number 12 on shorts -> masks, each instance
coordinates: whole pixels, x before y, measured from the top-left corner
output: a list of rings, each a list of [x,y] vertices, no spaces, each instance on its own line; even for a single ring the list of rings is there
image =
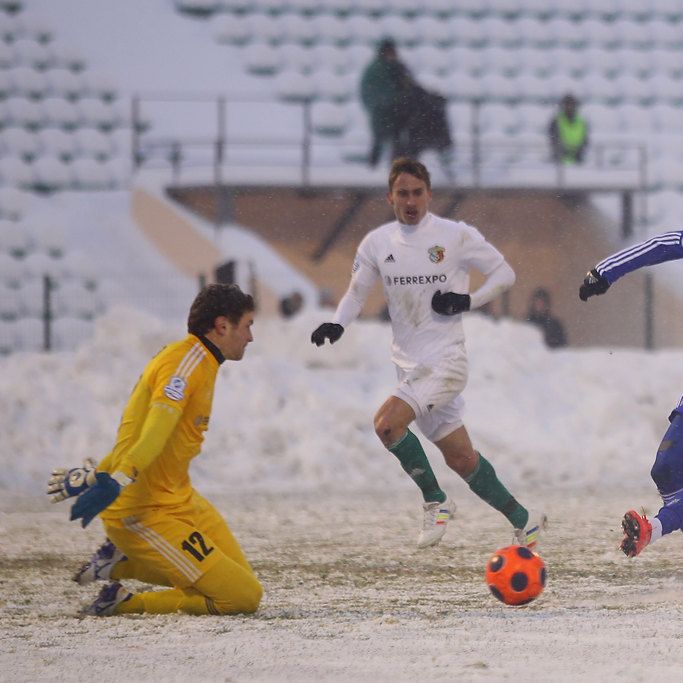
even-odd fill
[[[206,543],[200,532],[194,531],[181,545],[182,549],[190,554],[198,561],[203,561],[214,549],[214,547],[207,547]]]

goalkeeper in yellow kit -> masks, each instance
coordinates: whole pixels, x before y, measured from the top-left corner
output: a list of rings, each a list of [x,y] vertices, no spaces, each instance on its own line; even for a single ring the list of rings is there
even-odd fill
[[[193,489],[188,472],[190,462],[199,452],[210,417],[216,375],[223,360],[240,360],[252,339],[254,300],[235,285],[213,284],[201,290],[190,308],[187,337],[163,348],[146,366],[125,407],[113,450],[96,467],[87,461],[82,468],[54,471],[47,490],[55,501],[78,495],[71,511],[71,519],[81,519],[84,527],[99,514],[109,538],[73,578],[83,585],[99,579],[109,581],[84,613],[99,616],[135,613],[159,614],[181,612],[195,615],[249,613],[256,611],[264,591],[225,521],[212,505]],[[119,581],[129,578],[172,588],[132,594]]]

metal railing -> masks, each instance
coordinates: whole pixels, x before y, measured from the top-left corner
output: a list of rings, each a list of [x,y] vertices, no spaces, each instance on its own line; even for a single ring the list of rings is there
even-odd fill
[[[270,150],[286,149],[290,151],[288,166],[297,165],[299,176],[291,180],[305,187],[311,182],[311,171],[315,164],[313,150],[324,148],[342,148],[347,142],[339,137],[317,133],[313,121],[314,98],[304,98],[283,102],[274,102],[268,97],[247,97],[161,93],[135,95],[132,100],[132,159],[135,169],[151,164],[170,167],[174,178],[180,178],[183,168],[194,165],[213,166],[213,183],[222,184],[222,170],[229,162],[230,152],[237,149]],[[567,173],[566,165],[551,163],[547,141],[540,136],[530,139],[489,141],[482,131],[482,112],[488,105],[480,99],[469,100],[470,122],[468,131],[456,130],[456,148],[461,159],[460,167],[469,168],[471,184],[475,187],[486,185],[487,152],[495,149],[524,150],[535,147],[546,156],[542,163],[547,169],[552,165],[557,186],[562,187]],[[645,145],[623,137],[610,140],[597,140],[591,144],[586,165],[607,169],[609,158],[617,153],[631,159],[620,166],[633,170],[637,177],[633,190],[645,189],[647,174],[647,153]],[[214,129],[203,137],[186,131],[160,132],[165,127],[157,125],[162,114],[149,113],[157,105],[165,118],[175,110],[188,105],[203,109],[201,118]],[[266,130],[246,132],[240,121],[249,117],[249,108],[258,107],[266,118],[263,124]],[[272,117],[276,117],[286,109],[290,109],[288,119],[297,130],[273,136],[272,127],[282,131],[283,125],[272,126]],[[195,129],[203,129],[199,122]]]

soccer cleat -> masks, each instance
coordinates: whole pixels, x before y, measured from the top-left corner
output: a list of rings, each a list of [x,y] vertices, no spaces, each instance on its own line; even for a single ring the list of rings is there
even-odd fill
[[[116,608],[119,604],[131,598],[133,594],[125,588],[118,582],[113,582],[103,586],[97,597],[92,604],[82,610],[82,614],[88,616],[109,616],[113,615]]]
[[[437,502],[423,503],[423,528],[418,539],[417,547],[421,549],[438,544],[446,532],[446,528],[448,521],[454,517],[456,509],[455,503],[448,497],[445,502],[441,503]]]
[[[538,544],[543,531],[547,528],[547,515],[539,511],[529,510],[529,517],[524,529],[515,529],[512,542],[514,544],[525,546],[534,552],[538,552]]]
[[[125,555],[119,550],[114,545],[108,538],[92,556],[89,561],[85,562],[73,576],[73,580],[81,585],[85,585],[98,580],[108,580],[114,565],[121,560],[126,559]]]
[[[624,533],[624,537],[620,545],[621,549],[627,557],[636,557],[649,543],[651,538],[652,526],[645,514],[641,515],[633,510],[629,510],[625,514],[622,520],[622,526]]]

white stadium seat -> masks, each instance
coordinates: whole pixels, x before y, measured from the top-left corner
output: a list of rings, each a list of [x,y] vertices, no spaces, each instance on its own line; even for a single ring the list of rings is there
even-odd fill
[[[43,100],[43,107],[47,117],[48,125],[64,128],[68,130],[76,127],[82,122],[82,116],[77,106],[72,102],[62,97],[54,97],[48,97]]]
[[[479,47],[489,42],[480,21],[471,18],[464,15],[458,15],[448,22],[454,37],[454,44],[461,45],[472,47]]]
[[[518,112],[520,119],[520,133],[523,135],[547,135],[547,132],[551,117],[556,110],[545,105],[524,103],[518,107]]]
[[[659,18],[652,21],[651,26],[651,30],[655,40],[655,45],[671,49],[677,49],[683,47],[683,35],[680,29],[680,25],[667,20]]]
[[[59,263],[44,252],[40,251],[32,251],[23,259],[22,263],[24,279],[26,282],[33,281],[40,282],[46,275],[56,280],[61,276]]]
[[[422,45],[445,47],[452,45],[454,41],[454,36],[450,29],[449,23],[433,15],[425,14],[414,19],[414,26],[419,40]]]
[[[3,218],[0,221],[0,251],[16,258],[23,258],[31,249],[31,241],[28,233],[20,222]]]
[[[90,156],[103,161],[109,158],[113,152],[112,142],[110,136],[98,130],[90,128],[80,128],[75,131],[74,135],[77,151],[82,156]]]
[[[312,48],[314,63],[320,68],[329,69],[338,73],[346,73],[350,71],[352,64],[350,50],[329,44],[318,44]],[[357,74],[353,74],[357,77]]]
[[[0,42],[0,68],[7,69],[18,64],[16,60],[14,52],[8,44],[4,42]]]
[[[531,16],[536,18],[547,19],[557,15],[560,9],[555,3],[551,3],[546,0],[522,0],[521,5],[521,12],[523,16]]]
[[[683,19],[683,6],[681,6],[680,0],[650,0],[653,10],[654,15],[660,18],[668,21],[672,20],[677,21]]]
[[[284,44],[278,48],[282,66],[280,71],[297,71],[301,73],[307,73],[314,69],[315,63],[315,55],[314,51],[299,44]]]
[[[602,20],[606,19],[611,21],[618,16],[620,9],[620,0],[591,0],[590,7],[592,16]]]
[[[64,67],[61,67],[48,70],[45,74],[46,82],[46,89],[49,95],[70,99],[74,99],[83,95],[85,88],[85,84],[82,76],[80,72],[76,72]]]
[[[48,219],[44,218],[34,220],[27,224],[27,228],[36,251],[46,254],[53,259],[59,259],[63,257],[66,252],[66,237],[67,231],[63,223],[56,219]]]
[[[380,19],[380,24],[383,36],[390,37],[395,41],[400,50],[401,46],[416,45],[419,41],[419,37],[411,20],[404,17],[392,14],[387,14]]]
[[[348,24],[351,34],[353,44],[363,44],[368,45],[375,50],[378,43],[381,38],[386,37],[383,31],[383,27],[379,19],[360,15],[361,14],[354,14],[348,19]],[[354,46],[351,50],[355,50]]]
[[[254,5],[254,0],[219,0],[219,11],[230,13],[235,13],[240,14],[249,11]]]
[[[83,98],[78,101],[77,106],[81,114],[82,121],[86,125],[108,130],[116,126],[120,123],[119,111],[115,106],[100,99],[94,98]]]
[[[251,23],[254,43],[265,43],[271,45],[277,45],[281,43],[285,37],[286,31],[283,25],[280,17],[272,16],[267,14],[258,13],[248,16]]]
[[[81,157],[74,160],[71,165],[72,176],[75,188],[87,190],[102,189],[110,189],[114,182],[109,169],[105,164],[93,158],[87,157]]]
[[[45,74],[31,67],[25,66],[19,66],[10,69],[9,73],[13,87],[13,92],[29,97],[35,98],[44,96],[47,92],[48,87]]]
[[[518,99],[520,95],[515,78],[513,77],[508,77],[496,72],[491,71],[486,73],[480,78],[482,95],[488,100],[497,101],[501,100],[505,101]]]
[[[15,350],[17,345],[12,338],[14,330],[14,326],[10,323],[20,317],[21,311],[16,291],[0,283],[0,353],[5,354]]]
[[[271,76],[277,73],[281,69],[282,65],[279,52],[272,44],[260,42],[250,44],[244,49],[243,58],[244,64],[247,71],[252,74],[262,76]]]
[[[41,150],[40,140],[37,136],[26,129],[27,128],[16,126],[4,128],[0,133],[0,145],[8,155],[20,157],[29,160],[36,156]]]
[[[340,74],[335,72],[330,69],[317,69],[313,75],[316,93],[319,98],[339,103],[344,102],[355,96],[357,89],[357,80],[355,75],[349,74]]]
[[[177,10],[191,15],[202,16],[208,16],[219,10],[221,6],[221,0],[173,0]]]
[[[83,90],[92,98],[97,98],[109,103],[116,99],[119,94],[119,89],[117,83],[111,78],[103,74],[86,70],[81,75],[83,86]]]
[[[548,53],[548,57],[555,65],[557,71],[578,78],[584,76],[589,67],[590,63],[586,55],[586,51],[579,51],[564,47],[560,47]]]
[[[97,297],[94,291],[84,286],[82,282],[77,279],[63,279],[58,282],[53,296],[54,306],[54,311],[57,316],[65,317],[92,319],[97,312],[98,306]]]
[[[289,42],[307,47],[309,47],[318,41],[318,31],[316,22],[314,18],[301,15],[302,14],[292,12],[284,14],[277,20],[283,30],[285,42]],[[255,34],[254,40],[258,38]]]
[[[622,94],[622,98],[627,102],[642,104],[650,104],[654,102],[656,95],[655,90],[649,78],[642,79],[635,76],[636,75],[622,73],[616,80],[618,86]]]
[[[23,317],[18,319],[15,323],[14,327],[17,340],[16,350],[27,352],[38,352],[44,350],[44,325],[43,321],[39,319],[42,314],[42,307],[40,311],[35,317]]]
[[[265,13],[277,16],[278,15],[285,11],[288,5],[288,0],[258,0],[258,7]]]
[[[55,67],[62,67],[77,72],[79,72],[86,68],[87,63],[83,55],[75,50],[67,43],[55,43],[51,48],[54,58]]]
[[[16,289],[23,283],[23,271],[22,260],[4,251],[0,251],[0,281],[3,285],[12,289]]]
[[[610,50],[600,45],[591,45],[583,51],[587,63],[591,65],[591,73],[601,73],[604,77],[612,78],[619,74],[623,68],[623,62],[620,60],[621,50]]]
[[[352,26],[348,17],[343,17],[327,14],[319,14],[314,20],[319,37],[320,43],[330,45],[346,45],[351,42],[354,37],[352,31]]]
[[[39,128],[47,123],[47,116],[40,102],[35,100],[20,96],[14,96],[5,100],[3,104],[4,125],[11,125],[33,130]]]
[[[655,36],[653,32],[654,25],[649,22],[641,22],[623,17],[617,24],[617,33],[620,38],[620,43],[623,48],[639,50],[639,51],[650,49],[655,43]]]
[[[41,44],[50,44],[54,37],[54,32],[51,26],[41,16],[23,13],[19,15],[19,22],[21,29],[21,36],[25,39],[30,39]]]
[[[304,15],[312,15],[317,13],[321,8],[321,0],[289,0],[289,6],[292,11]]]
[[[62,190],[71,187],[73,181],[70,164],[65,163],[62,159],[56,156],[48,155],[42,155],[32,163],[33,176],[32,181],[34,186],[41,191],[53,191]]]
[[[14,156],[0,155],[0,179],[9,185],[17,187],[25,187],[29,185],[32,177],[32,173],[30,164],[20,157]]]
[[[409,64],[410,67],[421,72],[426,72],[434,74],[444,75],[448,73],[451,67],[451,63],[448,52],[429,44],[424,44],[417,47],[413,53],[415,64]]]
[[[360,13],[374,17],[380,16],[389,11],[390,5],[390,0],[363,0],[358,3],[358,9]]]
[[[672,133],[678,133],[683,132],[683,117],[680,108],[676,106],[662,102],[653,106],[653,113],[655,124],[657,131],[665,135]]]
[[[640,135],[646,135],[651,132],[654,128],[653,124],[654,120],[653,112],[651,108],[642,107],[631,103],[623,103],[618,109],[619,120],[621,129],[630,133],[637,133]]]
[[[20,20],[18,16],[5,12],[3,16],[3,19],[0,23],[0,38],[4,41],[10,43],[22,38],[22,28]]]
[[[219,14],[212,21],[212,28],[213,34],[217,42],[232,45],[243,45],[249,42],[253,37],[253,30],[252,23],[248,17],[238,16],[231,16]]]
[[[329,102],[319,102],[314,104],[311,112],[313,129],[317,134],[327,136],[339,136],[344,132],[349,124],[349,118],[347,109],[343,106]]]
[[[34,40],[26,38],[23,38],[16,41],[12,44],[12,48],[15,58],[16,63],[28,67],[39,69],[46,69],[54,64],[55,59],[50,48]]]
[[[77,152],[76,140],[73,134],[59,128],[43,128],[38,134],[38,139],[43,150],[47,153],[61,158],[64,160],[68,160],[74,157]]]
[[[426,11],[440,19],[447,19],[453,16],[457,12],[461,12],[467,14],[478,14],[482,9],[483,3],[479,0],[460,0],[457,4],[449,0],[427,0],[423,3]]]
[[[285,101],[299,101],[312,99],[316,94],[316,87],[312,76],[302,73],[297,70],[290,69],[283,71],[275,77],[275,88],[278,98]]]

